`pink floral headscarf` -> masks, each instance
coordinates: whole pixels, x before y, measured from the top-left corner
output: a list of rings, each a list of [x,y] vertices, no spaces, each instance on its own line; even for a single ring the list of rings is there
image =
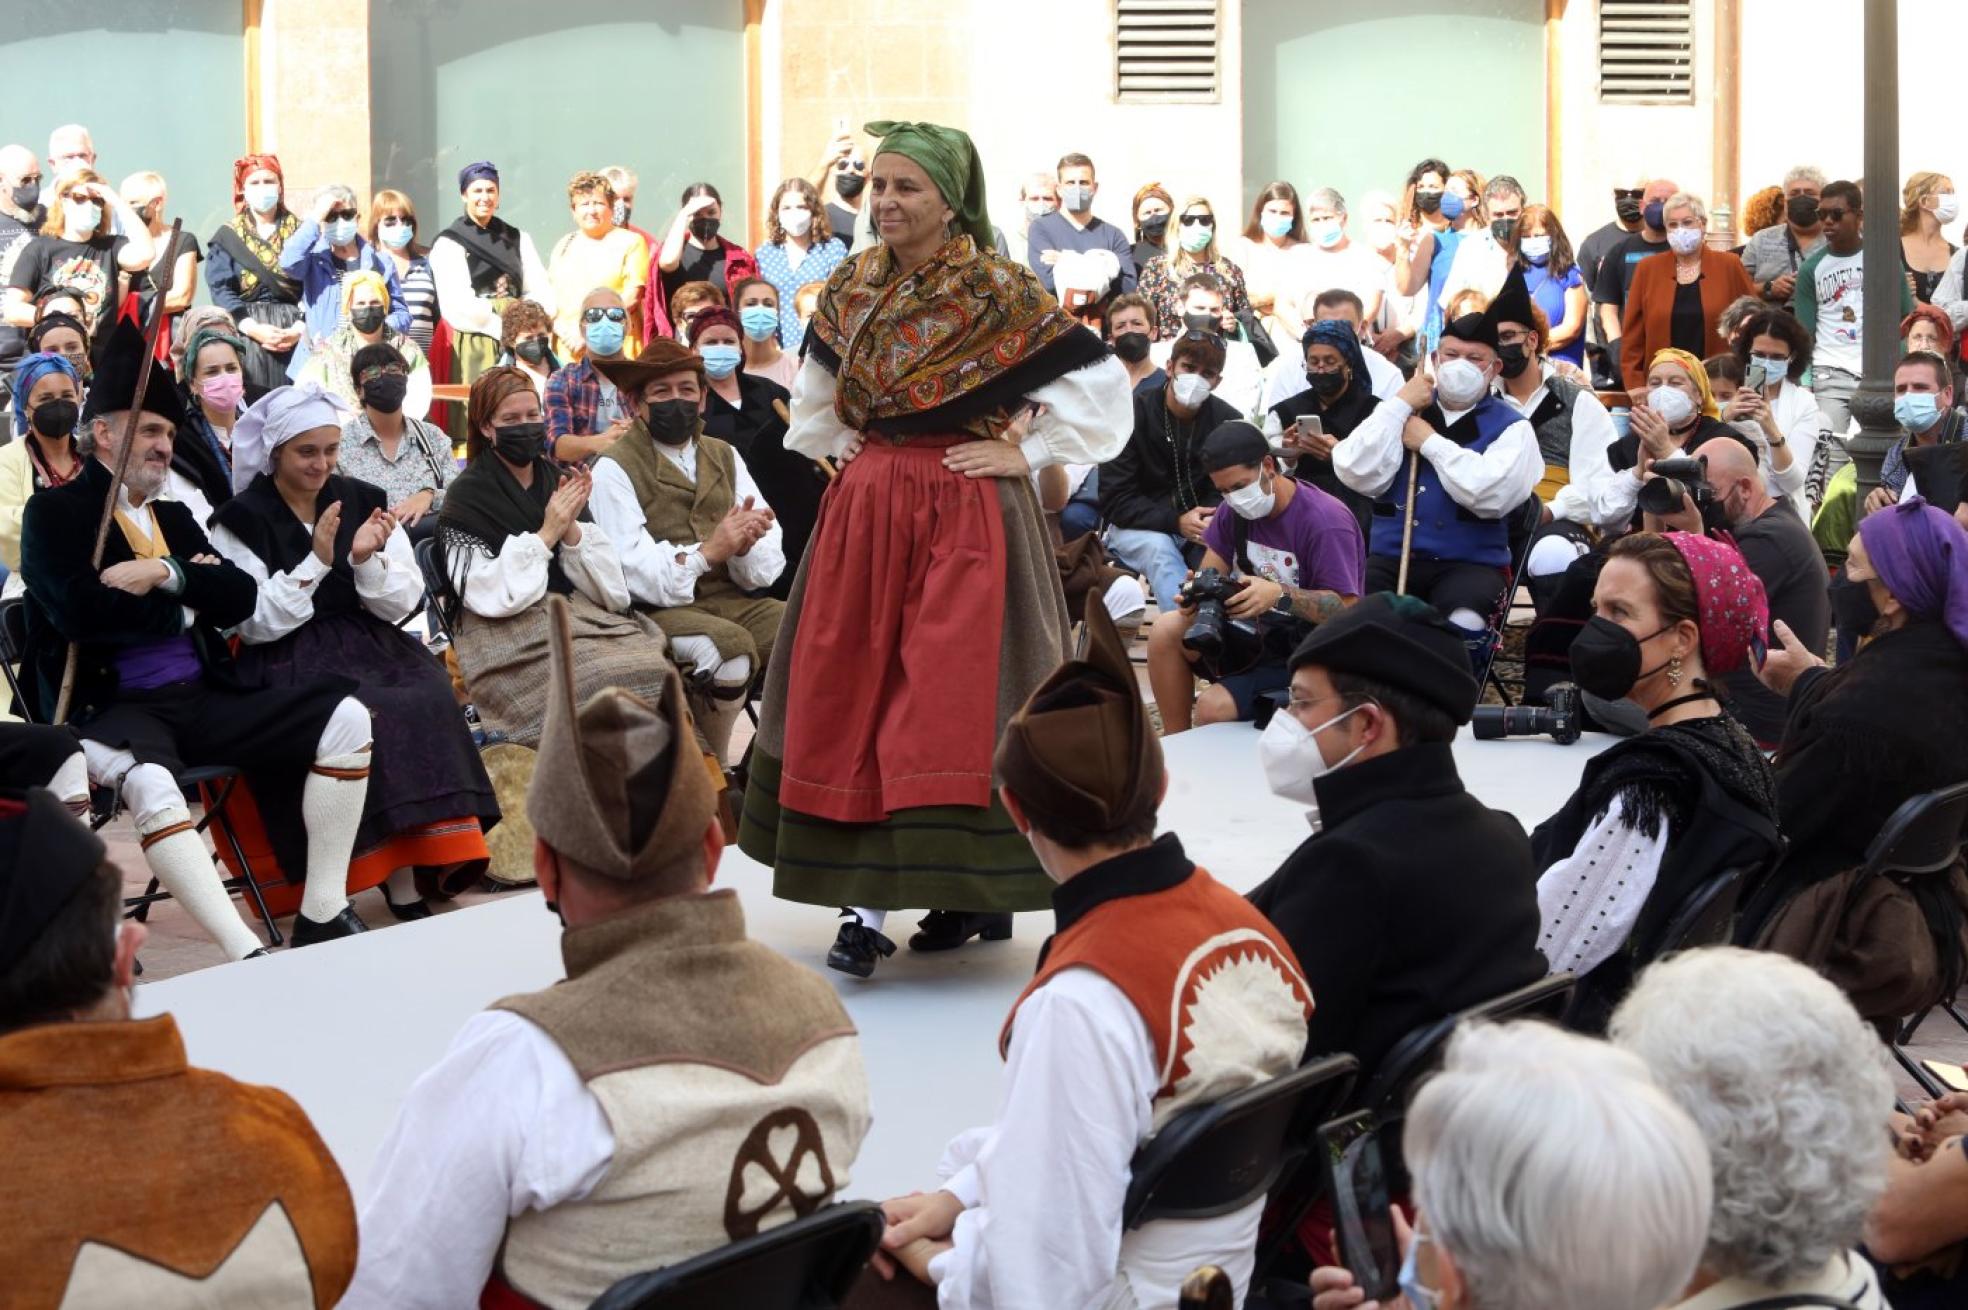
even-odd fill
[[[1767,640],[1769,613],[1765,589],[1733,543],[1682,532],[1667,532],[1663,536],[1677,549],[1690,569],[1699,602],[1702,658],[1705,671],[1712,676],[1724,675],[1745,666],[1753,638]]]

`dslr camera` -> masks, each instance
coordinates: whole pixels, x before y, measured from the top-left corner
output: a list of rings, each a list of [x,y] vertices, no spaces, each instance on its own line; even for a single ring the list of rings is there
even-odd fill
[[[1490,706],[1481,704],[1474,709],[1472,721],[1474,736],[1480,740],[1539,735],[1546,735],[1559,744],[1572,744],[1580,738],[1583,728],[1584,709],[1579,689],[1573,683],[1566,682],[1553,685],[1547,692],[1547,705]]]
[[[1225,609],[1225,602],[1241,591],[1241,583],[1213,568],[1205,568],[1183,585],[1178,595],[1178,603],[1185,608],[1193,606],[1196,610],[1196,616],[1182,637],[1182,644],[1206,660],[1220,660],[1226,643],[1227,629],[1232,626]]]
[[[1706,479],[1706,457],[1693,458],[1684,456],[1655,461],[1650,468],[1656,476],[1643,481],[1637,497],[1640,509],[1657,517],[1681,513],[1684,496],[1691,500],[1701,517],[1705,529],[1724,528],[1728,526],[1720,503]]]

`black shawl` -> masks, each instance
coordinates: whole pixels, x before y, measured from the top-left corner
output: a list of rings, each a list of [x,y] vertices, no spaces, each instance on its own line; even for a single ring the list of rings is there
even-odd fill
[[[287,571],[300,564],[313,550],[313,535],[282,498],[271,474],[262,473],[246,488],[214,511],[213,524],[224,527],[252,550],[271,575]],[[381,488],[357,479],[332,474],[316,497],[315,522],[338,500],[342,507],[330,571],[316,585],[312,596],[316,615],[325,616],[360,611],[361,605],[348,559],[356,532],[374,510],[387,508],[387,495]]]
[[[524,276],[519,229],[494,216],[485,228],[481,228],[468,217],[460,216],[441,233],[458,242],[465,249],[468,274],[474,293],[489,297],[522,295],[524,287]]]
[[[538,531],[544,524],[546,508],[563,475],[559,467],[543,456],[534,460],[532,484],[523,488],[506,464],[493,450],[484,449],[446,489],[445,501],[439,517],[440,551],[447,579],[463,577],[464,551],[477,547],[496,558],[508,537]],[[569,596],[575,590],[558,561],[557,551],[548,552],[548,592]],[[444,603],[447,622],[455,625],[462,605],[462,596],[449,596]],[[592,522],[586,506],[578,517],[581,522]]]

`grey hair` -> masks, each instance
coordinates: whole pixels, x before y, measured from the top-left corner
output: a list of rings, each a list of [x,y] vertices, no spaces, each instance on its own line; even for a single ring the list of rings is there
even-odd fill
[[[1742,1277],[1779,1287],[1808,1277],[1861,1240],[1866,1219],[1886,1187],[1889,1145],[1886,1129],[1895,1099],[1882,1045],[1838,988],[1803,964],[1773,953],[1718,947],[1685,953],[1647,969],[1611,1019],[1611,1040],[1645,1060],[1660,1085],[1699,1123],[1713,1162],[1715,1201],[1703,1267],[1720,1277]]]
[[[1484,197],[1514,196],[1521,201],[1527,199],[1523,186],[1512,175],[1499,174],[1490,179],[1483,191]]]
[[[611,165],[596,171],[610,182],[619,196],[623,189],[636,190],[639,185],[639,178],[633,169],[619,165]]]
[[[1788,170],[1784,176],[1782,184],[1786,189],[1795,182],[1808,182],[1822,189],[1827,183],[1827,178],[1821,169],[1812,165],[1797,165]]]
[[[1334,188],[1323,186],[1311,191],[1305,199],[1305,209],[1329,209],[1344,218],[1348,213],[1346,202],[1342,194]]]
[[[1533,1022],[1460,1025],[1450,1043],[1444,1069],[1421,1088],[1408,1114],[1403,1145],[1417,1205],[1433,1238],[1460,1271],[1475,1310],[1533,1306],[1546,1310],[1653,1310],[1678,1298],[1694,1274],[1708,1224],[1711,1194],[1709,1157],[1694,1122],[1656,1086],[1640,1060],[1599,1041]]]
[[[1026,175],[1020,182],[1019,197],[1021,202],[1030,199],[1035,186],[1057,186],[1056,175],[1050,172],[1036,171]]]
[[[319,194],[331,197],[335,202],[355,207],[359,209],[360,205],[356,192],[348,185],[336,183],[324,186]]]
[[[1761,312],[1770,306],[1758,296],[1752,294],[1739,297],[1733,301],[1717,316],[1717,333],[1726,340],[1733,337],[1736,329],[1742,326],[1752,314]]]
[[[1705,227],[1709,221],[1709,211],[1701,198],[1693,193],[1682,191],[1677,191],[1668,197],[1662,208],[1662,218],[1665,223],[1667,214],[1676,209],[1687,209],[1692,212],[1698,222]]]

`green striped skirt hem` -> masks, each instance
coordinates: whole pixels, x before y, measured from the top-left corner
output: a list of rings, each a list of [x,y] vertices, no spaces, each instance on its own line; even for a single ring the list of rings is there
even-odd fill
[[[773,894],[782,899],[822,905],[893,909],[919,908],[980,911],[1030,911],[1050,908],[1053,884],[1038,865],[1029,846],[995,796],[990,807],[940,806],[904,809],[875,824],[844,824],[780,808],[778,797],[781,761],[754,749],[748,775],[738,843],[743,853],[774,870]]]

